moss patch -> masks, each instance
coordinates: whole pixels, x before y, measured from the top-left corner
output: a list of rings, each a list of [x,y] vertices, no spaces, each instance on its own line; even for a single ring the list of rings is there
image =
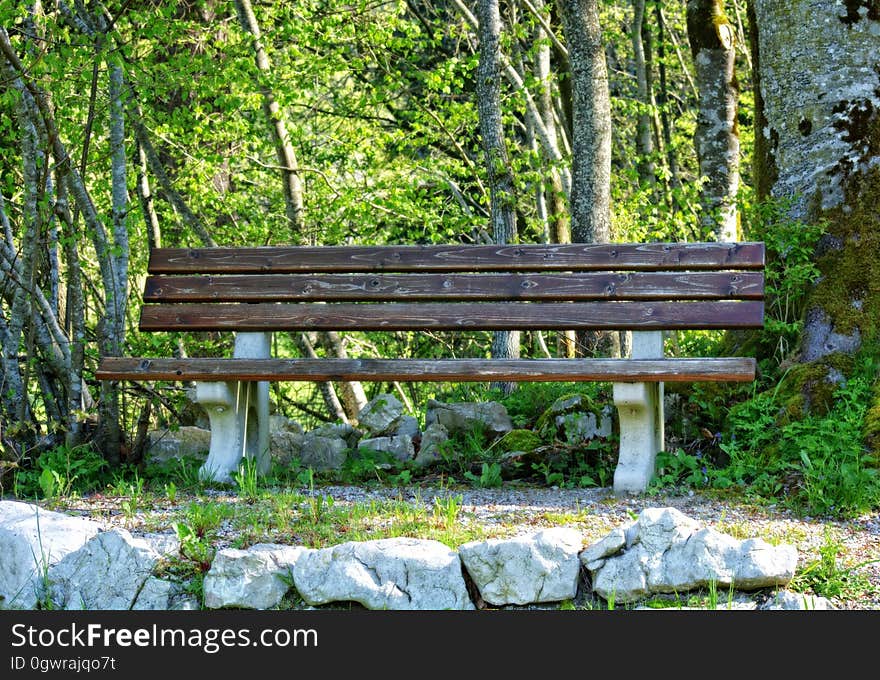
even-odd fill
[[[876,256],[880,250],[880,171],[876,167],[867,173],[851,175],[848,182],[845,205],[826,212],[820,216],[827,219],[829,224],[825,250],[816,260],[822,277],[806,302],[808,309],[820,309],[831,319],[835,332],[849,336],[858,329],[864,344],[873,343],[878,337],[880,318],[880,259]],[[872,132],[880,144],[880,116],[875,116]]]

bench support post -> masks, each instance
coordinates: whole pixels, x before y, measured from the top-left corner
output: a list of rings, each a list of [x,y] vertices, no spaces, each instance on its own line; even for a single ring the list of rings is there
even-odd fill
[[[231,482],[243,457],[255,459],[259,475],[267,473],[270,465],[269,450],[269,382],[228,381],[224,382],[197,382],[195,400],[205,408],[210,420],[211,437],[209,455],[199,472],[200,478],[225,483]],[[270,333],[237,333],[235,339],[234,358],[270,358]]]
[[[620,436],[619,457],[613,480],[613,492],[618,495],[643,493],[654,475],[656,454],[665,447],[664,434],[664,414],[663,407],[664,387],[662,382],[643,383],[613,383],[613,398],[619,414]],[[633,332],[631,358],[638,359],[663,358],[663,340],[661,331]]]

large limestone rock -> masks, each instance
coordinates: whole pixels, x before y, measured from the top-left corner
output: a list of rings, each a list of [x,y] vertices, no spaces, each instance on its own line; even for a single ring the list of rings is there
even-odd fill
[[[51,598],[55,607],[70,610],[127,610],[132,608],[146,582],[151,578],[154,568],[161,557],[149,540],[133,537],[126,529],[116,528],[96,535],[79,549],[69,554],[48,569],[48,577],[51,584]]]
[[[483,432],[491,436],[500,436],[512,430],[513,425],[505,407],[501,404],[496,402],[472,402],[444,403],[431,399],[427,402],[426,417],[426,427],[436,423],[444,426],[450,434],[458,433]]]
[[[378,395],[369,401],[359,412],[357,418],[359,427],[364,428],[371,437],[376,437],[392,433],[400,422],[403,415],[404,405],[392,394],[383,393]]]
[[[425,431],[421,435],[419,448],[413,463],[418,467],[427,467],[443,459],[441,451],[441,447],[449,438],[448,430],[443,426],[438,423],[434,423],[426,427]]]
[[[269,450],[271,459],[283,466],[287,466],[295,458],[300,458],[303,444],[305,440],[305,435],[299,432],[284,430],[280,430],[275,432],[270,433],[270,441]]]
[[[183,426],[176,430],[156,430],[149,433],[148,438],[147,459],[149,463],[160,464],[174,459],[191,457],[201,460],[206,458],[210,448],[211,436],[210,430],[194,426]]]
[[[270,544],[257,544],[247,550],[231,549],[220,550],[215,557],[210,568],[203,581],[204,603],[206,608],[215,609],[227,607],[264,610],[277,606],[290,588],[292,568],[305,548]]]
[[[45,510],[36,505],[12,501],[0,501],[0,609],[34,609],[48,594],[44,588],[49,570],[66,556],[80,549],[100,531],[100,525],[92,521]]]
[[[394,435],[363,439],[359,442],[359,447],[367,450],[389,454],[399,461],[404,462],[412,460],[415,455],[415,451],[412,439],[404,435]]]
[[[459,547],[459,554],[464,565],[477,587],[483,600],[493,605],[543,603],[575,598],[580,568],[579,554],[583,547],[582,537],[577,530],[564,528],[551,528],[530,535],[507,539],[494,539],[470,542]]]
[[[293,570],[294,583],[301,596],[308,604],[315,605],[337,602],[355,601],[372,610],[472,610],[474,606],[468,595],[458,554],[438,541],[409,538],[390,538],[363,542],[350,542],[319,550],[306,550],[297,561]]]
[[[704,528],[674,508],[650,508],[643,511],[635,522],[623,531],[617,530],[597,544],[586,549],[581,555],[581,562],[591,573],[594,591],[602,597],[620,602],[631,602],[658,593],[682,592],[707,587],[714,582],[717,587],[733,587],[742,590],[784,586],[792,579],[797,565],[797,550],[791,545],[773,546],[761,539],[738,540],[709,528]]]
[[[304,436],[300,450],[299,456],[302,467],[310,467],[317,471],[339,470],[347,458],[348,445],[345,439],[317,436],[310,432]]]

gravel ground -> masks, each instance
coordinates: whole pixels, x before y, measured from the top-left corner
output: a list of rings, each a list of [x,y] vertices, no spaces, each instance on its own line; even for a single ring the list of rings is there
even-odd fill
[[[360,502],[394,500],[433,507],[434,498],[462,496],[458,520],[465,524],[478,523],[494,534],[510,536],[528,533],[551,526],[568,526],[583,531],[586,545],[599,540],[615,527],[628,525],[643,509],[651,507],[673,507],[703,524],[739,539],[762,538],[772,543],[794,544],[799,554],[798,574],[822,558],[822,548],[830,544],[836,547],[835,564],[838,574],[847,570],[867,583],[866,587],[844,590],[843,597],[828,597],[835,608],[880,610],[880,511],[847,520],[799,517],[783,507],[749,505],[738,499],[726,499],[694,492],[684,495],[651,495],[616,498],[607,488],[573,489],[541,488],[511,485],[495,489],[447,488],[424,486],[389,488],[346,486],[319,487],[313,492],[331,496],[337,506]],[[136,533],[157,522],[149,513],[169,512],[167,508],[156,507],[147,513],[140,512],[132,518],[119,511],[118,500],[105,497],[93,497],[66,504],[64,509],[99,519],[106,527],[122,526]],[[232,502],[242,502],[234,493],[210,490],[212,496]],[[221,534],[219,548],[235,537]],[[177,498],[178,505],[187,499]]]

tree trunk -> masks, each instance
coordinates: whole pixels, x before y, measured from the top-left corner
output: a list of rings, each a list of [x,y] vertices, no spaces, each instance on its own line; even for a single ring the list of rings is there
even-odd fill
[[[668,167],[670,188],[675,189],[681,187],[676,150],[673,146],[671,127],[669,119],[668,102],[668,90],[666,73],[665,52],[666,48],[665,39],[665,23],[660,3],[654,5],[656,22],[658,33],[657,46],[659,85],[657,99],[666,158]]]
[[[294,243],[301,243],[306,235],[303,204],[303,195],[297,160],[280,106],[271,88],[266,83],[259,87],[263,100],[263,107],[266,119],[270,126],[282,175],[286,209],[292,239]],[[253,37],[256,65],[261,74],[261,80],[271,77],[272,67],[267,54],[262,44],[260,27],[254,13],[250,0],[235,0],[237,10],[242,28]],[[313,238],[307,241],[317,241]]]
[[[504,244],[514,242],[516,238],[516,200],[513,176],[508,156],[502,123],[500,92],[501,67],[500,62],[500,42],[501,24],[498,0],[480,0],[478,7],[480,48],[476,90],[481,139],[486,162],[490,194],[490,204],[493,239],[495,243]],[[519,358],[519,333],[512,331],[496,331],[493,335],[492,356],[498,358]],[[513,388],[513,383],[498,383],[494,385],[508,394]]]
[[[638,175],[641,182],[651,185],[655,183],[654,165],[652,157],[654,150],[652,135],[652,107],[651,94],[649,88],[649,76],[644,44],[642,39],[645,13],[645,0],[633,0],[633,18],[631,26],[631,40],[633,49],[639,109],[636,131],[636,146]]]
[[[499,51],[498,56],[500,70],[513,88],[524,97],[526,114],[533,126],[542,148],[555,163],[562,163],[564,159],[560,150],[558,140],[551,136],[544,123],[537,103],[513,65]],[[467,23],[480,33],[479,21],[462,0],[452,0],[453,4]],[[566,196],[570,195],[572,179],[569,172],[564,168],[559,171]]]
[[[570,205],[572,241],[576,243],[607,243],[610,238],[611,215],[610,202],[611,158],[611,135],[612,131],[609,88],[604,50],[596,0],[561,0],[560,6],[572,72],[572,187]],[[578,334],[579,349],[586,354],[607,353],[617,357],[621,354],[618,333],[587,332]]]
[[[572,152],[571,232],[573,241],[580,243],[599,243],[608,242],[610,235],[611,118],[607,71],[598,14],[597,0],[561,0],[560,6],[572,70],[573,129]]]
[[[701,189],[702,226],[720,241],[736,241],[738,237],[738,220],[736,200],[739,187],[739,154],[740,148],[736,118],[737,112],[738,87],[734,70],[735,54],[734,30],[724,15],[724,0],[688,0],[687,7],[688,34],[695,67],[697,85],[699,90],[699,106],[695,139],[701,177],[704,182]]]
[[[816,406],[818,386],[837,383],[853,369],[852,357],[861,350],[870,354],[880,353],[880,188],[880,7],[876,2],[796,1],[781,4],[770,0],[753,0],[749,5],[756,90],[756,155],[755,176],[760,198],[791,200],[789,215],[795,221],[827,220],[827,231],[813,257],[821,275],[807,296],[798,358],[804,372],[823,379],[800,380],[806,407]],[[880,395],[874,403],[873,417],[880,425]]]

